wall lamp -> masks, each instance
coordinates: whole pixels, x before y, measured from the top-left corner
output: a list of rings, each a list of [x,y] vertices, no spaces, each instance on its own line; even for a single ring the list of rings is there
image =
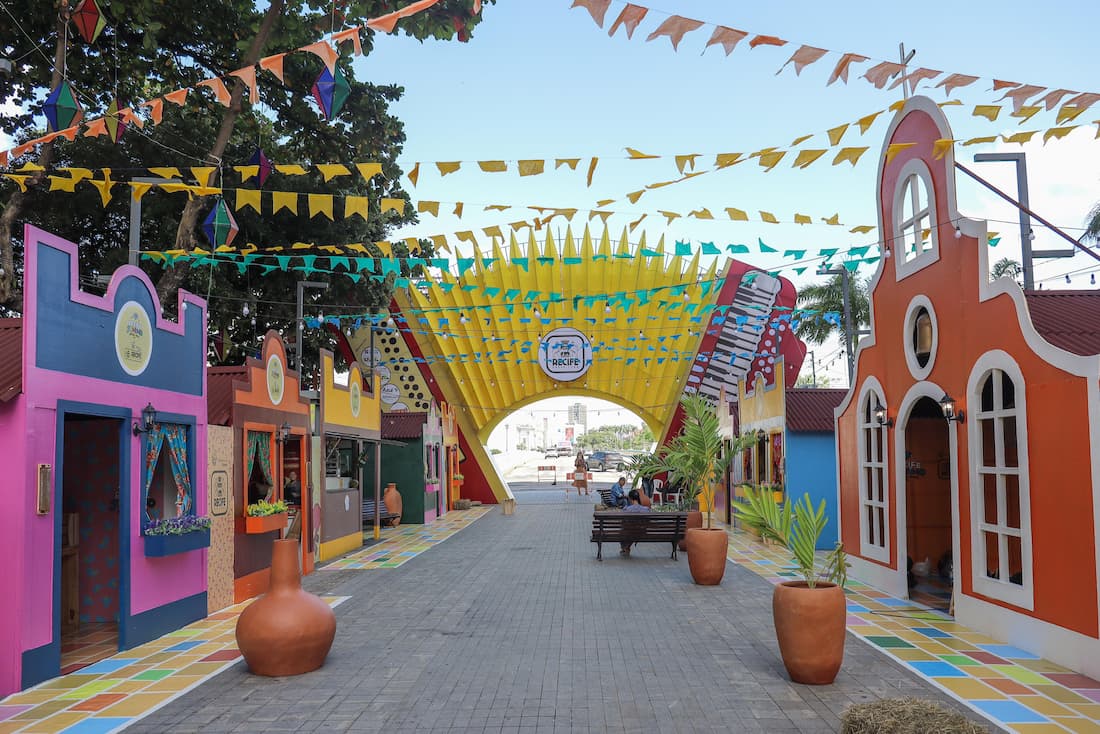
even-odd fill
[[[284,422],[280,427],[276,436],[276,441],[279,443],[285,443],[289,438],[292,431],[292,427],[288,423]]]
[[[877,397],[873,413],[877,423],[891,429],[894,425],[894,419],[887,417],[887,409],[878,402]]]
[[[942,412],[947,421],[956,421],[960,423],[965,423],[965,412],[961,410],[956,410],[956,404],[954,399],[945,394],[939,402]]]
[[[132,426],[133,434],[136,436],[143,433],[147,433],[151,430],[155,423],[156,417],[156,410],[150,402],[141,410],[141,423],[135,421]]]

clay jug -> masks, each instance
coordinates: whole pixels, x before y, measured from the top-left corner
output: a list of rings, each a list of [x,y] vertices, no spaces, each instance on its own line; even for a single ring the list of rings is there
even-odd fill
[[[396,513],[399,517],[392,521],[392,527],[397,527],[400,523],[400,516],[403,510],[402,502],[402,498],[396,487],[396,483],[388,483],[384,491],[383,500],[387,509],[392,513]]]
[[[332,645],[336,629],[336,620],[332,608],[320,598],[301,589],[298,556],[298,544],[296,540],[283,539],[274,541],[269,590],[241,613],[236,624],[236,643],[253,674],[268,676],[289,676],[309,672],[321,667]]]
[[[728,535],[724,529],[710,528],[692,528],[687,531],[689,552],[688,556],[690,573],[694,582],[699,585],[719,585],[722,579],[726,568],[728,542]]]
[[[819,581],[811,590],[804,581],[790,581],[775,585],[773,595],[773,615],[778,643],[784,664],[793,682],[816,685],[829,684],[833,682],[842,664],[846,631],[846,601],[843,589],[835,584]]]

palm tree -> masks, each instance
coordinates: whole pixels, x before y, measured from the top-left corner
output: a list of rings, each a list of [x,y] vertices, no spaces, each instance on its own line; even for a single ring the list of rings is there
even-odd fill
[[[1007,257],[995,262],[990,271],[991,278],[1009,277],[1014,278],[1018,277],[1023,271],[1021,264],[1017,261]]]
[[[1081,240],[1092,241],[1100,246],[1100,203],[1098,203],[1092,209],[1087,216],[1086,230]]]
[[[803,316],[795,328],[795,333],[802,339],[817,343],[824,343],[834,332],[842,333],[844,321],[843,312],[843,278],[848,277],[850,282],[850,290],[849,295],[852,327],[855,332],[869,325],[870,311],[867,280],[852,276],[836,275],[823,283],[807,286],[798,296],[798,303],[800,308],[813,312]],[[840,318],[834,321],[825,319],[827,313],[840,314]]]

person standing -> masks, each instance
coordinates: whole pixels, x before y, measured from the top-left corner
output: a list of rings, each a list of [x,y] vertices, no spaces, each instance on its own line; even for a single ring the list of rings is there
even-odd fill
[[[575,469],[573,485],[577,488],[579,496],[582,490],[586,496],[590,493],[587,480],[588,464],[585,458],[582,450],[578,450],[574,465]]]

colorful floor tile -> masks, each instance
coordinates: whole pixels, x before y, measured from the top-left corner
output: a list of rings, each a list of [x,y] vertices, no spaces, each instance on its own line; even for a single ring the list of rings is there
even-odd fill
[[[62,632],[61,653],[61,674],[69,674],[111,656],[118,651],[118,629],[116,623],[82,623],[77,631]]]
[[[110,656],[81,668],[78,673],[65,675],[0,700],[0,732],[63,732],[67,734],[106,734],[122,729],[214,676],[241,658],[235,640],[236,618],[251,601],[238,604],[148,643]],[[335,608],[349,597],[324,596],[325,601]]]
[[[427,525],[402,525],[396,528],[382,529],[382,541],[330,562],[318,570],[378,569],[398,567],[430,548],[441,543],[491,511],[491,506],[482,506],[459,511],[453,511]]]
[[[943,600],[935,599],[930,606],[911,599],[898,599],[857,581],[850,581],[847,590],[848,632],[897,661],[1002,728],[1018,732],[1079,732],[1100,731],[1100,682],[1068,670],[1028,652],[987,637],[959,625],[944,610]],[[766,545],[754,536],[739,530],[730,530],[729,559],[776,584],[797,577],[788,552],[775,545]]]

